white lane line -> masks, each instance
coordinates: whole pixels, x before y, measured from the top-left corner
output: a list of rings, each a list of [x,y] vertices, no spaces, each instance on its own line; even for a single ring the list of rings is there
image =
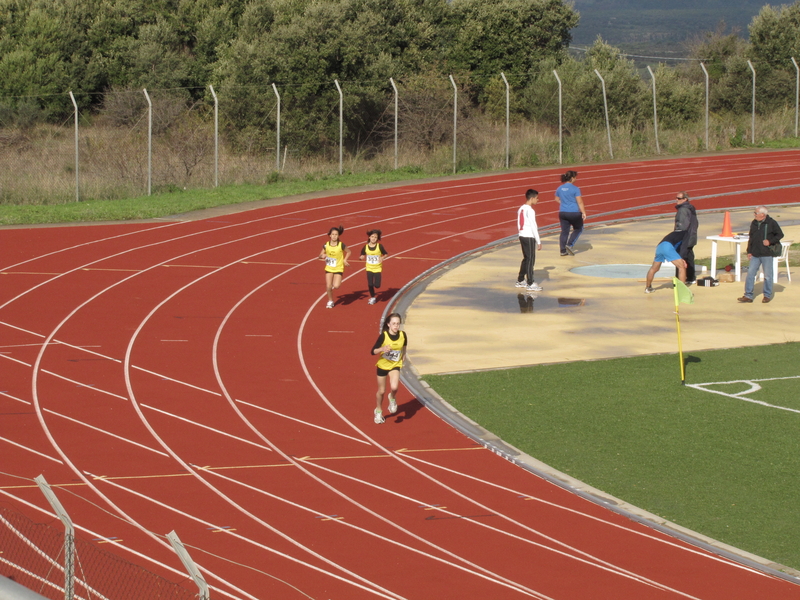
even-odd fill
[[[385,589],[378,584],[313,551],[310,547],[304,545],[271,525],[239,504],[212,485],[185,462],[158,434],[145,416],[134,392],[130,376],[131,372],[131,355],[139,334],[154,315],[168,302],[192,285],[229,266],[236,264],[238,260],[223,267],[205,274],[179,288],[164,298],[145,316],[131,336],[126,349],[124,363],[124,378],[130,400],[142,423],[161,446],[178,463],[212,492],[244,515],[283,538],[301,550],[313,556],[359,581],[393,597],[400,598],[397,594]],[[274,246],[271,250],[296,245],[296,241],[279,246]],[[229,402],[232,407],[241,415],[235,403]],[[309,259],[305,264],[310,263],[317,259]],[[91,302],[94,297],[87,300],[84,304]],[[53,338],[58,328],[51,334]],[[108,288],[118,285],[119,281]],[[261,251],[253,256],[265,253]],[[64,322],[72,316],[68,315]]]
[[[342,518],[330,518],[330,515],[324,514],[309,507],[305,506],[263,490],[217,472],[212,472],[213,475],[251,491],[268,497],[309,513],[319,518],[344,526],[402,549],[441,563],[445,565],[510,589],[520,592],[521,590],[504,582],[485,574],[457,563],[449,561],[403,543],[354,524]]]
[[[368,592],[379,597],[400,600],[404,600],[401,596],[391,593],[382,593],[332,572],[299,559],[246,537],[230,529],[224,529],[224,533],[243,542],[276,555],[288,561],[308,568],[337,580]],[[115,481],[104,479],[103,482],[137,497],[148,501],[162,508],[202,525],[207,528],[223,529],[223,527],[181,510],[174,506],[166,504],[147,495],[126,487]],[[223,558],[211,552],[195,546],[193,547],[198,550],[219,558]],[[247,566],[257,572],[273,577],[259,568]]]
[[[465,473],[427,461],[416,456],[407,453],[403,455],[411,460],[484,484],[491,487],[505,491],[518,497],[522,497],[590,520],[672,547],[718,562],[756,574],[764,575],[764,572],[708,552],[692,546],[683,545],[666,538],[658,537],[646,531],[641,531],[571,508],[518,491],[487,480],[481,479]]]
[[[510,585],[520,592],[533,596],[542,600],[550,600],[547,596],[511,580],[507,579],[448,550],[414,533],[366,506],[320,478],[309,470],[296,459],[282,451],[277,445],[273,443],[252,424],[239,409],[226,387],[219,371],[218,357],[219,341],[221,334],[232,315],[251,296],[274,280],[284,275],[296,267],[292,267],[259,285],[243,296],[227,313],[220,324],[214,337],[212,357],[215,375],[222,391],[229,404],[239,417],[264,443],[268,444],[284,459],[295,466],[302,472],[322,486],[359,509],[418,541],[483,572],[504,585]],[[303,321],[303,325],[310,314],[310,308]],[[349,277],[353,277],[362,271],[360,270]],[[309,377],[310,383],[317,389],[314,383]],[[341,418],[357,431],[352,424]],[[302,366],[308,377],[304,362]]]
[[[0,436],[0,441],[2,441],[19,448],[60,464],[64,464],[61,460],[37,451],[29,447],[23,445],[16,442]]]
[[[113,433],[109,431],[96,427],[85,422],[51,410],[49,409],[43,409],[43,412],[50,414],[90,429],[127,443],[166,457],[166,454],[156,449]]]
[[[372,438],[348,419],[337,409],[333,405],[316,383],[308,370],[302,347],[302,338],[310,314],[319,304],[324,297],[323,293],[309,307],[298,331],[297,340],[297,349],[302,368],[309,382],[327,406],[355,431],[359,433],[377,448],[396,459],[399,463],[446,490],[463,499],[472,503],[481,510],[497,515],[501,518],[549,541],[616,571],[619,576],[630,578],[648,586],[672,592],[693,600],[700,600],[693,596],[604,560],[580,549],[543,533],[501,512],[494,510],[473,498],[453,488],[406,461],[405,457],[390,451]],[[436,240],[424,243],[395,254],[402,255],[425,246],[440,242],[444,239],[461,236],[464,232],[459,232]],[[471,230],[471,233],[485,229],[497,227],[499,222],[479,228]],[[358,274],[354,273],[344,279],[348,280]],[[476,217],[477,212],[470,215]]]
[[[117,541],[111,541],[120,550],[128,553],[149,563],[160,567],[182,579],[186,577],[186,571],[178,569],[173,566],[158,561],[151,557],[126,546]],[[42,513],[51,520],[57,520],[58,516],[20,497],[15,496],[7,491],[0,488],[0,493],[13,500]],[[200,567],[202,571],[214,577],[219,581],[226,585],[231,589],[253,600],[259,600],[234,586],[225,580],[217,576],[206,568]],[[92,539],[102,538],[109,539],[102,535],[75,522],[74,526],[76,529],[85,533]],[[232,600],[241,600],[241,598],[232,595],[228,592],[217,587],[208,586],[212,589]],[[36,484],[30,480],[32,485]]]
[[[340,436],[358,443],[368,445],[368,442],[358,438],[320,426],[310,422],[298,419],[294,417],[271,410],[264,407],[237,399],[235,402],[247,406],[299,423],[337,436]]]
[[[257,443],[234,435],[183,417],[149,405],[141,404],[142,407],[153,411],[190,424],[212,432],[235,440],[243,443],[252,445],[262,450],[272,451],[272,449]]]
[[[425,510],[434,509],[438,512],[470,522],[499,535],[508,537],[518,541],[584,564],[615,575],[620,575],[619,569],[613,566],[606,566],[595,561],[577,556],[566,551],[558,549],[522,536],[490,525],[473,517],[464,516],[438,504],[429,503],[403,494],[363,479],[357,478],[323,466],[315,462],[307,462],[309,464],[326,472],[383,492],[411,503],[415,506],[423,507]],[[629,578],[640,583],[642,582],[636,578],[628,575]]]
[[[30,401],[24,400],[15,396],[13,396],[4,391],[0,391],[0,395],[4,396],[8,398],[27,405],[31,406],[32,404]]]
[[[67,377],[46,369],[41,369],[41,372],[73,384],[79,387],[90,389],[115,398],[127,401],[127,397],[111,392],[95,386],[94,384],[87,384]]]

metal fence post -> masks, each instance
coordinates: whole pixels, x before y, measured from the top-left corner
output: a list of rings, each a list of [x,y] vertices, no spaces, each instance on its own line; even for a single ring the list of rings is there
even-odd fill
[[[335,84],[340,97],[339,108],[339,174],[343,174],[343,93],[337,78]]]
[[[281,98],[276,86],[273,82],[272,87],[277,99],[276,124],[276,171],[281,172],[280,157],[280,141],[281,119]]]
[[[800,67],[793,56],[791,59],[796,71],[796,79],[795,102],[795,137],[798,137],[798,117],[800,114]]]
[[[648,64],[647,69],[651,76],[652,84],[653,101],[654,117],[654,130],[657,153],[660,154],[660,148],[658,134],[657,106],[656,99],[656,85],[655,76],[650,66]]]
[[[143,89],[144,94],[148,104],[148,146],[147,169],[148,174],[147,179],[147,195],[151,196],[152,176],[152,103],[149,95],[146,89]]]
[[[701,61],[700,65],[705,77],[705,146],[707,152],[709,149],[709,75],[704,64]]]
[[[209,591],[208,586],[202,574],[196,564],[191,557],[174,530],[166,535],[167,538],[189,574],[199,588],[199,600],[209,600]]]
[[[74,596],[74,526],[69,516],[45,479],[42,475],[38,475],[34,480],[64,526],[65,530],[64,553],[65,551],[64,564],[64,573],[65,579],[64,596],[65,600],[73,600]]]
[[[594,69],[594,71],[600,80],[602,85],[602,89],[604,105],[605,117],[607,132],[609,149],[610,155],[612,159],[614,158],[611,137],[607,98],[605,82],[603,78],[597,69]]]
[[[78,106],[72,91],[68,92],[74,108],[74,126],[75,148],[75,170],[76,202],[80,202],[80,189],[79,166],[79,113]]]
[[[562,105],[562,82],[556,70],[552,71],[558,83],[558,115],[559,129],[558,133],[559,145],[559,164],[563,163],[562,157],[563,139]]]
[[[398,169],[398,102],[399,94],[393,78],[390,77],[390,82],[394,92],[394,169]]]
[[[218,188],[219,182],[219,137],[218,132],[219,128],[218,109],[218,99],[212,84],[208,86],[212,95],[214,103],[214,186]]]
[[[455,175],[457,168],[457,117],[458,95],[457,86],[451,73],[449,78],[454,89],[454,97],[453,120],[453,172]]]
[[[506,169],[509,169],[510,155],[510,87],[504,72],[501,72],[501,76],[504,82],[506,89],[506,97],[505,124],[506,122],[505,133],[506,148],[505,165]]]
[[[756,85],[756,72],[750,60],[748,60],[747,63],[752,73],[752,108],[751,131],[751,143],[754,144],[755,142],[755,123]]]

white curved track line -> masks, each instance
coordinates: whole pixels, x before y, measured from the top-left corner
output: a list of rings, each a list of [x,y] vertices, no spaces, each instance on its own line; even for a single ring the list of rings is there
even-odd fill
[[[38,378],[44,353],[50,343],[60,329],[81,309],[109,290],[114,288],[145,272],[171,261],[167,260],[136,273],[129,275],[98,292],[73,309],[50,333],[43,341],[42,345],[32,369],[32,393],[33,403],[42,431],[66,465],[92,490],[120,515],[127,521],[139,529],[149,537],[166,548],[171,548],[171,545],[155,536],[103,494],[86,477],[69,458],[56,441],[46,423],[38,394]],[[126,385],[129,386],[129,375],[130,365],[129,360],[130,344],[126,353],[125,369]],[[210,576],[229,585],[227,581],[202,567],[198,567]],[[136,402],[131,398],[135,409],[143,419],[141,410]],[[212,247],[217,247],[227,245],[232,242],[225,242]],[[149,422],[143,421],[150,430]],[[184,256],[194,253],[189,252],[180,256]],[[173,454],[169,449],[169,454]]]
[[[395,594],[384,594],[373,588],[355,582],[317,566],[299,559],[228,529],[223,529],[225,534],[245,543],[278,556],[286,560],[360,589],[382,598],[395,599],[402,599],[402,597]],[[160,507],[211,529],[222,529],[220,525],[210,522],[155,499],[148,495],[122,485],[115,481],[104,479],[103,482],[137,497],[148,501]],[[211,551],[205,551],[200,546],[190,546],[212,555]],[[240,565],[248,568],[252,568],[246,565]],[[256,572],[262,572],[256,568]]]
[[[633,579],[646,585],[669,591],[694,600],[699,600],[689,594],[665,585],[606,561],[541,532],[483,504],[447,485],[407,462],[404,458],[384,447],[343,415],[330,401],[316,384],[307,367],[302,348],[302,340],[304,329],[312,310],[316,307],[325,295],[321,295],[307,311],[298,331],[297,342],[297,349],[302,368],[310,384],[329,408],[355,431],[359,433],[373,445],[405,466],[425,478],[481,509],[494,514],[509,522],[589,559],[615,570],[620,576]],[[465,234],[457,233],[402,251],[393,255],[404,254],[425,246],[439,242],[443,239],[447,239]],[[471,230],[476,231],[497,227],[497,223]],[[344,279],[350,279],[355,273]]]
[[[334,470],[317,463],[308,462],[314,467],[336,476],[355,482],[411,503],[415,506],[421,506],[436,508],[437,512],[460,518],[463,521],[467,521],[495,533],[561,556],[615,575],[620,575],[619,569],[599,564],[596,561],[576,556],[565,551],[557,549],[547,545],[508,531],[490,525],[485,522],[448,510],[444,507],[432,504],[426,501],[411,497],[404,494],[359,478]],[[640,583],[636,578],[630,578]]]
[[[126,233],[80,243],[67,248],[63,248],[30,258],[14,264],[3,267],[0,267],[0,271],[4,271],[12,269],[34,261],[43,259],[61,253],[66,252],[91,245],[114,240],[143,233],[157,231],[164,228],[182,224],[182,222],[177,222],[151,227],[147,227]],[[72,224],[66,223],[62,227],[68,227]]]
[[[187,573],[171,566],[156,560],[138,551],[128,547],[116,540],[110,540],[105,536],[76,523],[74,525],[75,529],[86,533],[90,538],[108,540],[108,542],[117,548],[158,567],[170,572],[184,580],[187,578]],[[50,519],[54,521],[58,521],[58,516],[41,507],[30,502],[21,497],[15,496],[0,487],[0,493],[9,498],[17,502],[42,513]],[[210,586],[211,589],[233,600],[241,600],[227,591],[215,586]],[[233,590],[252,600],[259,600],[246,592],[224,581]]]
[[[125,352],[124,369],[125,382],[130,400],[142,423],[158,443],[173,459],[199,482],[212,492],[241,513],[306,553],[376,590],[395,598],[402,598],[377,584],[318,553],[274,527],[245,508],[211,484],[186,462],[160,437],[142,411],[142,407],[138,401],[134,392],[130,376],[131,364],[131,353],[139,335],[146,324],[166,303],[192,285],[231,265],[239,263],[242,259],[236,261],[207,273],[176,290],[151,309],[138,326],[131,336]],[[307,261],[286,270],[291,271],[311,261]],[[277,249],[295,244],[293,243],[272,248]],[[247,258],[265,253],[262,251]]]
[[[221,334],[231,316],[248,298],[273,280],[284,275],[292,269],[288,269],[266,282],[262,283],[242,297],[228,312],[218,328],[214,339],[212,357],[215,374],[221,389],[230,406],[244,424],[248,427],[265,443],[271,446],[280,456],[293,465],[299,470],[322,486],[366,513],[378,519],[409,536],[445,554],[488,574],[499,583],[504,582],[518,590],[543,600],[549,600],[546,596],[502,577],[451,552],[413,533],[375,511],[360,503],[318,477],[312,473],[295,458],[285,453],[276,445],[269,440],[241,411],[229,393],[219,372],[218,357],[218,345]]]
[[[669,538],[659,537],[649,533],[650,529],[642,531],[620,524],[568,507],[514,490],[505,486],[464,473],[447,467],[430,462],[410,454],[403,454],[406,458],[429,466],[438,469],[502,490],[519,497],[523,497],[554,508],[604,524],[620,530],[694,554],[729,566],[733,566],[752,573],[767,576],[764,572],[747,566],[738,562],[730,560],[715,554],[704,551],[690,545],[680,544]]]
[[[37,359],[37,369],[40,362],[41,354],[41,352],[39,356]],[[41,414],[38,414],[40,421],[42,419]],[[203,232],[199,232],[198,235],[204,233],[208,233],[205,231]],[[237,226],[242,225],[244,224],[237,224],[233,226]],[[374,199],[367,199],[370,201],[374,201]],[[51,443],[54,443],[54,440],[51,439]],[[37,398],[37,407],[38,405],[38,396]],[[8,303],[7,301],[7,303],[2,306],[6,306]],[[491,183],[493,182],[488,182],[487,185]],[[46,345],[42,348],[46,347],[47,343],[44,344]],[[34,374],[34,381],[36,377]],[[49,434],[49,430],[48,433],[48,437],[50,437]],[[52,339],[52,336],[50,336],[50,339]],[[34,384],[34,389],[35,387],[35,382]],[[173,240],[168,240],[171,241],[175,241]],[[71,466],[74,468],[74,465]],[[428,191],[430,190],[426,190],[424,191]],[[92,264],[94,263],[90,263],[88,264]],[[222,229],[224,228],[219,228]],[[110,257],[105,257],[108,258]],[[38,410],[37,413],[39,412]],[[147,231],[146,229],[145,231]],[[193,235],[195,235],[194,233]],[[59,276],[61,276],[60,274]],[[2,308],[1,306],[0,308]],[[55,447],[57,447],[56,445]],[[13,302],[13,299],[12,300]]]
[[[404,550],[441,563],[445,565],[486,580],[492,583],[502,585],[517,592],[521,591],[517,587],[507,584],[487,575],[454,562],[449,561],[418,549],[354,524],[346,520],[334,520],[330,522],[336,526],[343,526],[354,530],[365,535],[375,538]],[[319,517],[328,517],[329,515],[321,513],[316,510],[268,492],[217,472],[209,472],[209,473],[226,481],[281,502]]]

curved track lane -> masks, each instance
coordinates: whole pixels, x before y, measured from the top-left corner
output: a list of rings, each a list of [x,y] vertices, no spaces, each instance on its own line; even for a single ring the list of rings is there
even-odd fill
[[[407,393],[400,393],[398,414],[379,427],[371,423],[375,359],[369,354],[386,301],[408,281],[445,259],[513,234],[513,214],[528,186],[540,189],[539,226],[555,224],[558,211],[552,198],[560,169],[407,186],[306,201],[195,222],[0,231],[4,267],[0,268],[0,431],[2,500],[40,521],[49,511],[31,479],[42,472],[86,536],[110,539],[120,555],[177,581],[182,570],[162,534],[175,529],[203,570],[216,598],[631,598],[800,598],[800,586],[711,554],[605,510],[508,463],[442,423]],[[669,212],[674,191],[688,188],[699,209],[800,201],[800,155],[794,151],[584,167],[579,180],[591,218],[629,218]],[[353,255],[335,310],[325,310],[322,268],[315,258],[330,226],[342,223]],[[363,269],[356,257],[369,227],[381,227],[388,252],[381,303],[368,307]],[[553,260],[551,243],[539,260]]]

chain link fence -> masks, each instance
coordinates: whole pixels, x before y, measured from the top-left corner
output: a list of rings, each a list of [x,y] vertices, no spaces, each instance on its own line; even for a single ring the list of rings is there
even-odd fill
[[[34,522],[11,508],[0,506],[0,574],[41,595],[52,600],[65,600],[65,565],[68,551],[65,547],[65,534],[63,528]],[[94,543],[75,537],[72,553],[75,574],[73,582],[74,597],[89,600],[195,600],[198,594],[108,552],[100,549]]]

